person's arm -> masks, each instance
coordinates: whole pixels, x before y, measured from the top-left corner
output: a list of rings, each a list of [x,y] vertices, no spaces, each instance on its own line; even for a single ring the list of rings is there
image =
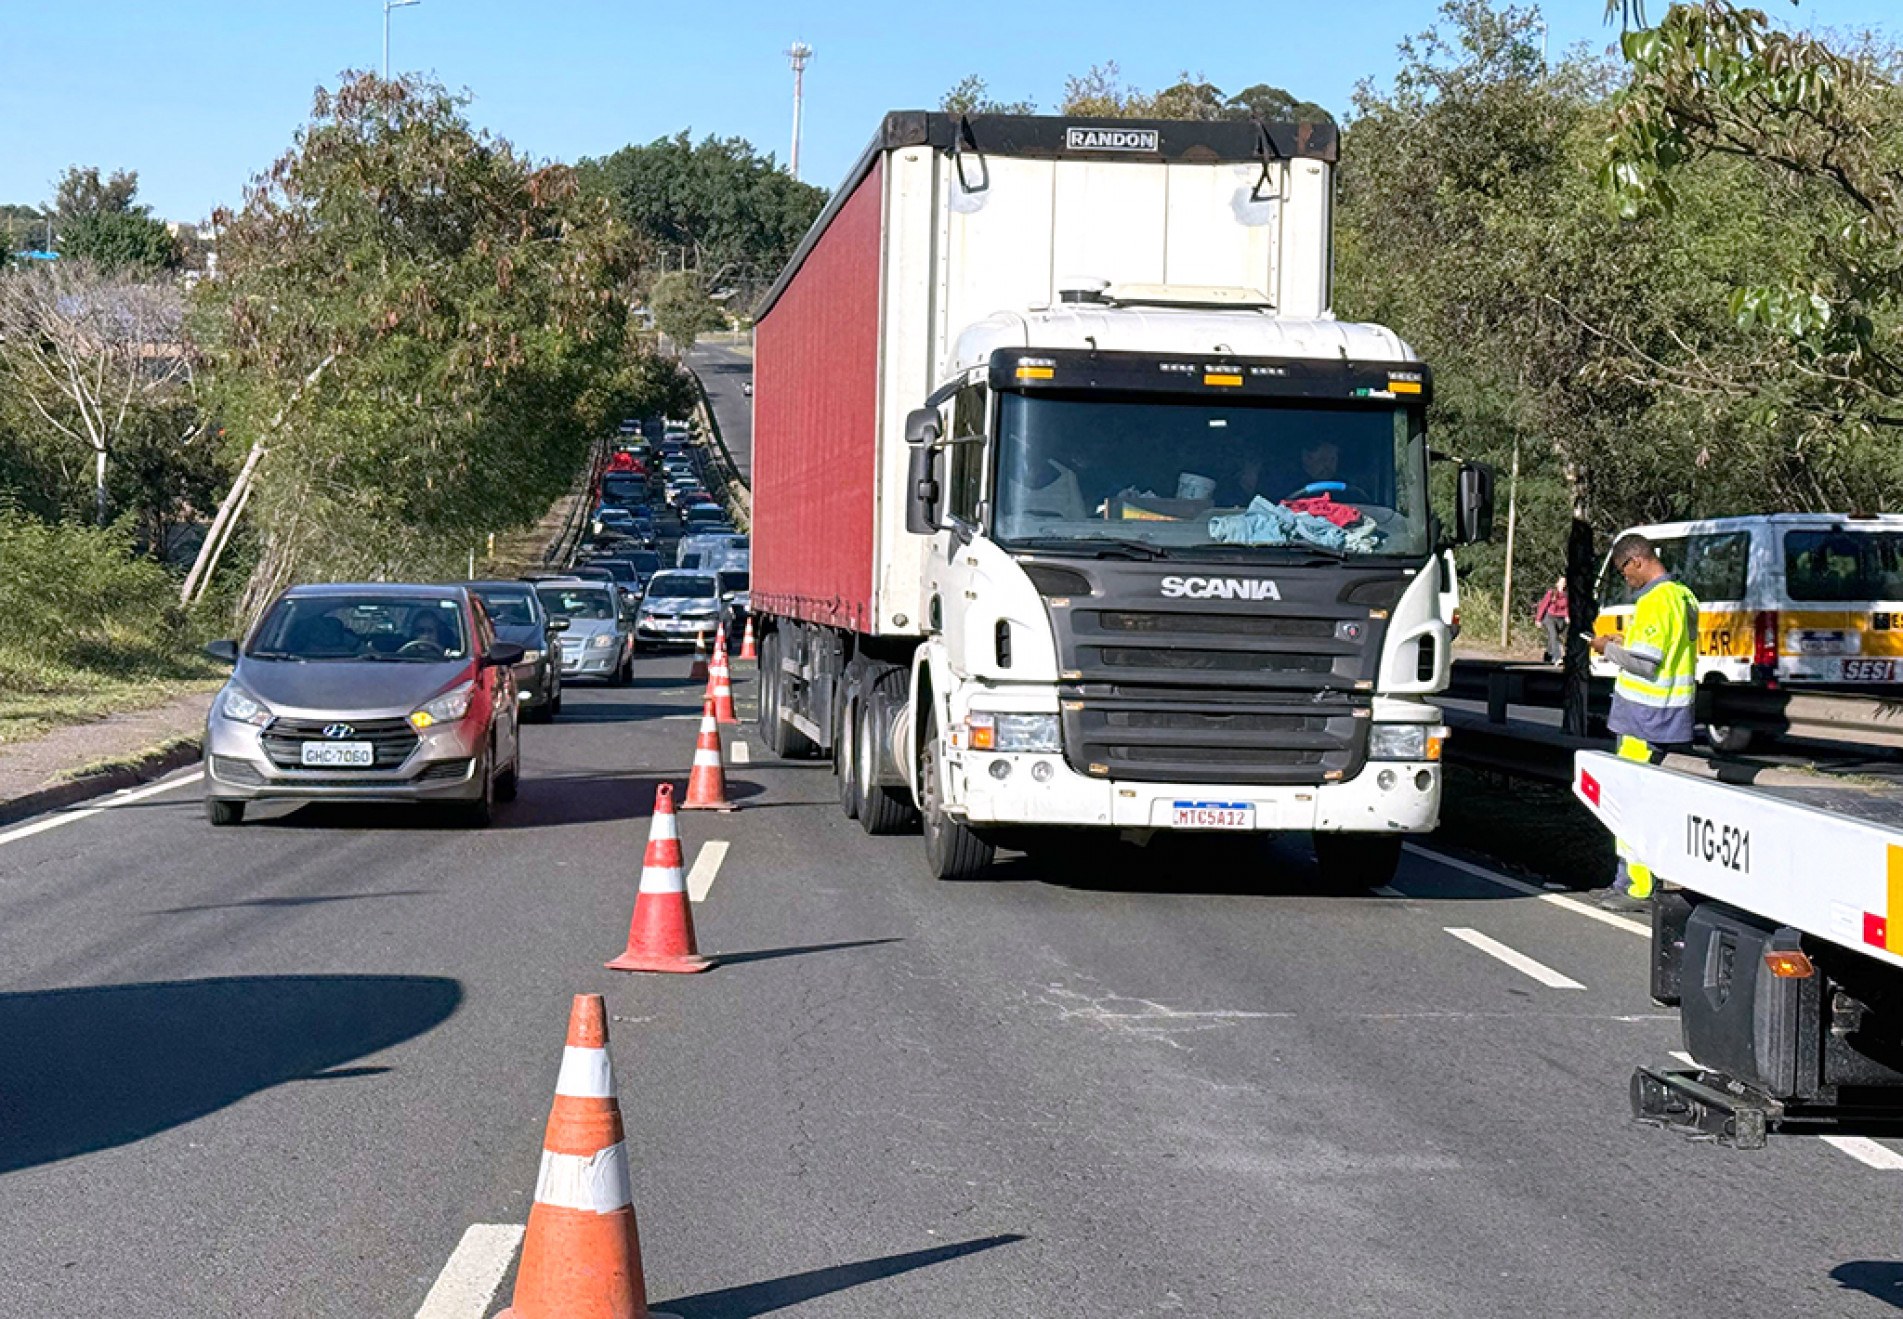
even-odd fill
[[[1663,656],[1644,648],[1629,647],[1620,640],[1608,639],[1601,650],[1602,655],[1622,670],[1649,681],[1656,678]]]

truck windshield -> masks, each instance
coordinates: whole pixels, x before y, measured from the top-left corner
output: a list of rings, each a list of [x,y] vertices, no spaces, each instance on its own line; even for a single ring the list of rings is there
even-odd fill
[[[1125,395],[1081,397],[1000,395],[993,530],[1000,543],[1047,547],[1050,541],[1140,542],[1159,553],[1233,546],[1245,552],[1271,547],[1420,557],[1430,550],[1424,427],[1420,409],[1284,399],[1212,401]]]

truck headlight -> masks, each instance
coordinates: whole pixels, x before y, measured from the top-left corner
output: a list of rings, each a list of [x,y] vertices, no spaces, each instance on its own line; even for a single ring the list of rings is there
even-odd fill
[[[1006,752],[1058,752],[1061,748],[1058,716],[1054,714],[1005,714],[973,711],[966,719],[970,748],[974,750]]]
[[[1447,731],[1445,727],[1422,724],[1375,723],[1370,730],[1368,757],[1372,760],[1401,761],[1438,761]]]

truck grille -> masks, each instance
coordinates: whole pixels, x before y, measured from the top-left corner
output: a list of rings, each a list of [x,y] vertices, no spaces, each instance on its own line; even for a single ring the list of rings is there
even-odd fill
[[[397,718],[362,720],[308,720],[277,718],[268,725],[261,736],[262,745],[273,764],[281,769],[301,769],[301,746],[305,741],[326,741],[323,729],[335,723],[349,723],[352,729],[349,741],[369,741],[374,747],[374,770],[394,769],[405,762],[418,744],[418,735],[405,719]]]
[[[1365,702],[1333,701],[1327,709],[1280,700],[1201,700],[1168,690],[1085,689],[1065,693],[1062,721],[1066,757],[1081,773],[1136,781],[1223,782],[1274,785],[1321,783],[1357,772],[1364,758],[1369,709]]]

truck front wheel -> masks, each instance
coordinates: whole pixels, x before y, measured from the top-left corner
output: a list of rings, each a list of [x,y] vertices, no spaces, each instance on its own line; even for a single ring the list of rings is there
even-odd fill
[[[920,813],[928,867],[935,878],[948,881],[968,881],[978,878],[992,866],[995,853],[993,845],[980,839],[969,827],[947,814],[943,804],[938,734],[934,721],[924,729],[920,754],[919,775],[921,794]]]
[[[1404,834],[1317,832],[1312,837],[1323,886],[1338,892],[1357,892],[1390,884],[1395,875],[1401,858]]]
[[[859,703],[849,687],[836,704],[838,714],[833,743],[834,766],[842,812],[848,820],[858,818],[861,810],[860,793],[860,774],[857,763],[857,748],[855,740]]]

